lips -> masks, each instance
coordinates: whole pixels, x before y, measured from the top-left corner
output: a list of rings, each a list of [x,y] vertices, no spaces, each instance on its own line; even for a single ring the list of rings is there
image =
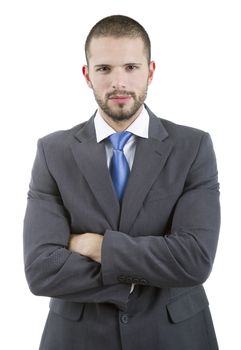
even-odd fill
[[[131,96],[129,95],[114,95],[116,96],[111,96],[110,99],[111,100],[115,102],[117,102],[121,103],[126,102],[131,99]]]

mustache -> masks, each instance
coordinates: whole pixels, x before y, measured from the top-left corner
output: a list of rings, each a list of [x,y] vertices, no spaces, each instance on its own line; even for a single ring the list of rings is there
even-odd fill
[[[115,90],[111,92],[106,94],[106,97],[107,99],[112,97],[119,96],[130,96],[135,97],[135,93],[129,91],[121,90]]]

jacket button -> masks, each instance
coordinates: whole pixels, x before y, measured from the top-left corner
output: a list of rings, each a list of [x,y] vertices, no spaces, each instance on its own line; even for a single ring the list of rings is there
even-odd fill
[[[142,285],[147,285],[148,282],[146,281],[148,280],[142,279],[140,281],[141,286]]]
[[[132,279],[133,281],[132,277],[126,277],[126,283],[132,283]]]
[[[129,320],[128,315],[126,314],[122,314],[124,315],[121,315],[120,319],[123,324],[127,324]]]

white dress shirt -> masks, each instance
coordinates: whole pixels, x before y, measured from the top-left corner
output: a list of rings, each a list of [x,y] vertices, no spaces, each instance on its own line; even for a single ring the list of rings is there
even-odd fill
[[[135,155],[136,145],[136,141],[137,137],[148,138],[149,124],[149,117],[148,113],[144,107],[139,116],[135,120],[125,131],[130,131],[133,135],[129,139],[125,145],[123,149],[126,158],[129,165],[131,171]],[[107,165],[109,169],[110,162],[113,152],[113,148],[111,143],[108,137],[116,132],[101,116],[99,110],[98,110],[94,119],[95,128],[97,141],[98,143],[104,140],[105,144],[106,153],[107,159]],[[134,288],[134,283],[131,286],[130,294]]]
[[[148,138],[149,122],[149,117],[148,113],[144,107],[136,120],[125,130],[133,134],[127,142],[124,147],[123,151],[129,165],[131,171],[135,155],[136,143],[136,137]],[[111,157],[112,157],[113,149],[111,142],[107,138],[111,135],[116,132],[100,115],[99,111],[97,111],[94,121],[96,133],[97,141],[98,143],[106,139],[105,144],[107,159],[107,165],[109,169]]]

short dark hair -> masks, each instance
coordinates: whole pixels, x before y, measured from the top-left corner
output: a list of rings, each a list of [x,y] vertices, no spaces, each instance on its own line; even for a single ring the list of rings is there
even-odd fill
[[[125,37],[134,38],[140,38],[143,40],[144,46],[147,56],[148,62],[150,62],[151,56],[151,44],[150,39],[146,31],[143,26],[133,19],[129,17],[121,15],[113,15],[104,18],[97,22],[90,31],[86,39],[85,46],[85,53],[87,62],[88,64],[89,49],[92,38],[107,37],[111,36],[117,38]]]

